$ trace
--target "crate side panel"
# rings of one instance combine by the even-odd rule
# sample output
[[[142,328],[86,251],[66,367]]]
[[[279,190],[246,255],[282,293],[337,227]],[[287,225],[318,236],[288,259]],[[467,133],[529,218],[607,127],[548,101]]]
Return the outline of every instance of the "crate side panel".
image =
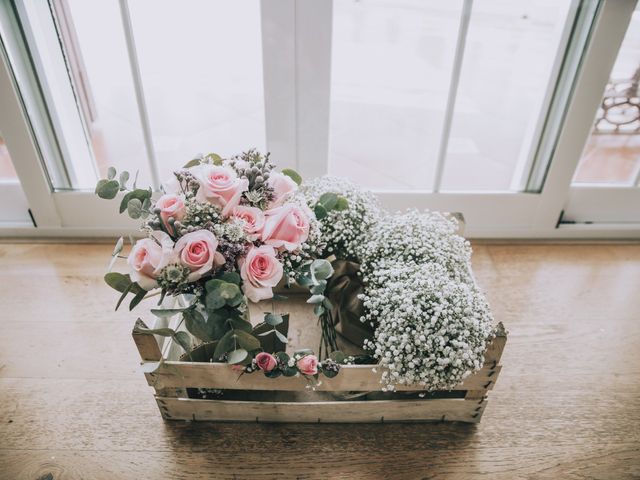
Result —
[[[258,372],[250,374],[240,374],[232,369],[229,364],[213,363],[164,362],[155,373],[146,373],[148,384],[156,388],[181,387],[253,390],[303,390],[310,384],[303,376],[289,377],[268,378]],[[377,391],[381,389],[381,369],[374,366],[344,366],[336,377],[332,378],[321,377],[321,383],[315,389],[322,391]],[[468,377],[460,384],[456,386],[451,390],[472,390],[491,389],[495,383],[501,369],[500,366],[486,366],[475,374]],[[404,386],[399,384],[395,389],[405,391],[416,391],[427,389],[418,385]]]
[[[482,400],[448,399],[441,399],[414,401],[364,401],[342,402],[261,402],[187,399],[158,397],[157,401],[164,418],[175,420],[216,421],[262,422],[303,423],[366,423],[424,421],[456,421],[474,423],[479,421],[486,402]]]

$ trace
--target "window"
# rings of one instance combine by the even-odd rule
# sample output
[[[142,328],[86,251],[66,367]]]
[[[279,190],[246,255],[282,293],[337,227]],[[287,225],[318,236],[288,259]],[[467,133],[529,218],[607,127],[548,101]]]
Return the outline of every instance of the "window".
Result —
[[[177,9],[175,0],[107,0],[93,3],[80,0],[14,0],[0,3],[0,29],[3,57],[0,87],[3,109],[0,131],[20,162],[15,169],[29,203],[19,209],[31,211],[38,227],[29,231],[3,228],[2,234],[110,235],[130,222],[114,213],[90,192],[109,166],[140,173],[138,185],[155,185],[194,155],[211,151],[227,156],[252,147],[268,151],[281,166],[296,168],[306,177],[327,173],[347,176],[377,192],[388,209],[413,207],[464,212],[471,237],[582,236],[566,224],[577,190],[570,182],[591,129],[584,120],[593,118],[605,84],[602,66],[616,56],[635,0],[600,1],[412,0],[306,0],[276,1],[184,0]],[[619,180],[629,186],[640,169],[636,162]],[[585,159],[575,181],[584,183]],[[620,234],[640,231],[640,223]]]

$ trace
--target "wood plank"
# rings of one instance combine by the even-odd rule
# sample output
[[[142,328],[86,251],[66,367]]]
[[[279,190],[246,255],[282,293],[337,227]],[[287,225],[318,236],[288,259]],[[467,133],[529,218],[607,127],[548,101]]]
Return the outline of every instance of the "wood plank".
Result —
[[[239,401],[183,399],[157,397],[158,406],[166,419],[175,420],[263,422],[306,423],[371,423],[421,421],[456,421],[470,423],[477,423],[482,415],[486,402],[482,400],[450,399],[426,399],[418,401],[389,401],[385,400],[328,402],[263,402]]]
[[[158,342],[153,334],[136,332],[134,328],[132,332],[132,337],[135,343],[142,361],[159,361],[161,358],[161,354]],[[147,327],[140,319],[135,324],[144,327]]]
[[[199,363],[166,361],[153,373],[145,373],[148,384],[157,388],[177,387],[230,389],[239,390],[283,390],[288,391],[303,390],[310,384],[303,376],[268,378],[258,372],[251,374],[240,374],[232,369],[230,365],[223,363]],[[348,365],[342,367],[338,375],[333,378],[320,377],[321,383],[315,388],[320,391],[379,391],[383,385],[379,382],[383,371],[380,367],[368,365]],[[502,366],[487,366],[472,375],[451,390],[468,390],[493,389]],[[428,390],[427,386],[413,385],[409,386],[397,385],[397,391],[409,391]]]
[[[138,312],[114,311],[115,295],[101,280],[113,244],[82,246],[66,243],[57,245],[0,245],[0,302],[4,310],[0,317],[0,479],[36,479],[51,472],[55,479],[198,478],[208,475],[223,479],[324,479],[331,478],[405,480],[430,478],[516,480],[573,478],[614,479],[636,478],[640,469],[640,321],[640,245],[514,245],[474,244],[474,273],[489,299],[496,319],[504,321],[510,332],[499,381],[492,393],[480,424],[291,424],[166,422],[161,418],[151,389],[137,369],[138,354],[129,334]]]

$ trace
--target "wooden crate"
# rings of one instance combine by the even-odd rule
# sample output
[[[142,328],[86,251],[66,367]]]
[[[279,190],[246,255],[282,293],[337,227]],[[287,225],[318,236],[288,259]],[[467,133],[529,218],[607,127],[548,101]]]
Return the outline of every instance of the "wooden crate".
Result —
[[[312,390],[304,376],[267,378],[260,372],[241,375],[226,363],[204,363],[179,361],[180,347],[149,334],[134,333],[133,337],[140,353],[148,384],[154,388],[158,406],[163,417],[168,420],[270,422],[354,423],[359,422],[456,421],[474,423],[479,422],[486,406],[488,391],[492,389],[501,370],[500,359],[506,340],[504,328],[499,324],[494,338],[488,346],[483,368],[449,391],[425,392],[418,386],[398,386],[396,393],[381,393],[382,368],[374,365],[359,365],[343,366],[337,376],[330,379],[321,375],[319,385]],[[305,302],[306,296],[293,295],[285,301],[254,305],[251,312],[255,322],[267,310],[290,312],[289,353],[298,348],[310,348],[317,350],[320,334],[310,306]],[[189,393],[198,388],[220,389],[226,391],[220,399],[203,399],[189,398]],[[347,353],[356,353],[359,349],[340,337],[338,346]],[[158,367],[162,350],[166,360]]]

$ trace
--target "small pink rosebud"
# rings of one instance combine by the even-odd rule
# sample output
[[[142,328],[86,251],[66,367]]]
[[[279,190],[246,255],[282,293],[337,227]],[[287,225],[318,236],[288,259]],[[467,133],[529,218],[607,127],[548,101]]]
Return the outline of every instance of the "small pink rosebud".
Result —
[[[315,375],[318,371],[317,366],[318,368],[318,358],[314,355],[306,355],[297,361],[297,366],[300,372],[305,375]]]
[[[256,364],[261,370],[265,372],[269,372],[273,370],[276,366],[277,362],[276,358],[272,355],[266,352],[259,352],[255,358]]]

